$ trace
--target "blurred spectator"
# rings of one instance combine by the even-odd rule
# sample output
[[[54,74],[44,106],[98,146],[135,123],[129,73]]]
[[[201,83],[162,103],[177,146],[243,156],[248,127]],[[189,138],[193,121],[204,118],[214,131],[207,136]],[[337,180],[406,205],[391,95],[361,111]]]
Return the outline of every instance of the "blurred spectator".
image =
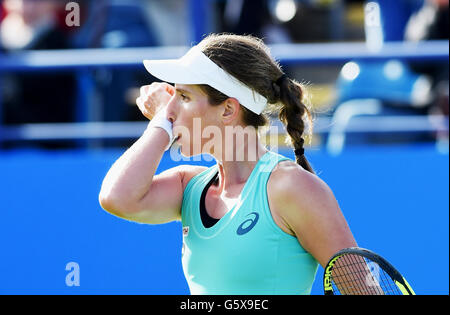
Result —
[[[434,40],[449,40],[449,0],[425,0],[420,10],[411,17],[407,25],[405,33],[405,39],[411,41]],[[449,116],[449,63],[443,64],[427,64],[423,65],[413,64],[412,66],[415,71],[429,75],[433,80],[433,89],[435,96],[430,108],[429,113],[433,115],[442,115]],[[449,137],[448,132],[439,131],[436,135],[438,141],[445,144],[448,151],[448,141]]]
[[[59,30],[56,26],[57,22],[57,15],[59,3],[57,1],[45,0],[40,1],[26,0],[5,0],[4,5],[7,15],[3,20],[1,25],[0,32],[3,48],[8,50],[23,49],[53,49],[58,48],[64,45],[64,35],[61,35]]]
[[[69,122],[73,120],[75,89],[75,81],[71,74],[61,73],[47,73],[38,72],[34,73],[19,73],[3,75],[2,80],[1,92],[3,105],[3,123],[8,124],[62,122]],[[27,50],[38,50],[61,49],[69,48],[66,34],[58,27],[58,13],[60,12],[62,3],[56,0],[5,0],[3,4],[6,14],[0,25],[1,48],[6,53]]]
[[[156,34],[158,35],[158,44],[165,46],[178,46],[189,45],[192,39],[191,30],[188,26],[190,22],[189,1],[183,0],[173,0],[155,1],[141,0],[144,11],[149,21],[151,21],[151,26]]]
[[[449,0],[425,0],[422,7],[416,13],[412,15],[406,27],[405,34],[405,39],[411,41],[436,40],[449,40]],[[433,90],[435,94],[435,99],[431,108],[431,112],[435,114],[439,113],[449,116],[449,66],[447,62],[446,64],[426,64],[422,65],[414,64],[412,66],[415,71],[429,75],[433,80]]]
[[[218,20],[218,27],[221,31],[239,34],[246,34],[253,35],[260,38],[264,38],[265,42],[269,44],[276,43],[292,42],[291,36],[283,24],[274,18],[272,12],[278,0],[275,2],[271,0],[256,1],[248,0],[227,0],[217,2],[218,12],[220,17]]]
[[[325,1],[319,0],[300,1],[292,0],[264,0],[260,1],[248,0],[227,0],[217,2],[221,18],[221,22],[220,29],[227,32],[242,34],[251,34],[264,39],[266,43],[313,42],[335,40],[342,39],[344,31],[343,22],[343,14],[345,6],[341,0],[329,0]]]
[[[449,38],[449,0],[425,0],[422,7],[414,14],[410,18],[406,27],[405,36],[406,40],[415,41],[435,39],[436,40]]]
[[[263,37],[262,29],[266,23],[270,23],[271,21],[267,1],[257,1],[259,2],[244,0],[228,0],[219,3],[223,18],[221,28],[226,32],[245,34],[250,34],[259,37]]]
[[[146,7],[149,3],[148,1],[129,0],[125,1],[111,0],[98,0],[89,3],[89,11],[86,22],[82,24],[81,29],[75,37],[74,44],[76,48],[112,48],[147,47],[159,45],[159,39],[152,22],[148,17]],[[99,101],[103,104],[104,111],[94,120],[113,121],[141,120],[142,116],[136,107],[135,100],[130,104],[127,98],[129,90],[148,83],[148,75],[143,68],[137,69],[97,69],[93,73]]]
[[[158,40],[154,31],[153,25],[147,16],[145,9],[148,1],[130,0],[98,0],[96,1],[85,1],[83,8],[88,7],[88,12],[86,20],[81,26],[81,30],[75,36],[73,45],[77,48],[109,48],[154,46],[158,44]]]

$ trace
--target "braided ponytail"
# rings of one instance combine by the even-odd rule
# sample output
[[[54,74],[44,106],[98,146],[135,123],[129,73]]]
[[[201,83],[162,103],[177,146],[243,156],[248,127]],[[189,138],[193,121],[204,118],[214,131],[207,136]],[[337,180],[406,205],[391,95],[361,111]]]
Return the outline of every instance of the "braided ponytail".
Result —
[[[279,118],[286,128],[290,142],[293,145],[296,158],[296,163],[300,165],[305,169],[313,174],[315,173],[312,167],[307,160],[304,154],[304,138],[305,124],[304,117],[306,116],[311,124],[312,126],[312,119],[311,114],[307,107],[303,102],[304,95],[302,86],[298,83],[290,79],[284,74],[274,83],[274,88],[279,94],[280,103],[282,103],[282,107],[279,112]]]

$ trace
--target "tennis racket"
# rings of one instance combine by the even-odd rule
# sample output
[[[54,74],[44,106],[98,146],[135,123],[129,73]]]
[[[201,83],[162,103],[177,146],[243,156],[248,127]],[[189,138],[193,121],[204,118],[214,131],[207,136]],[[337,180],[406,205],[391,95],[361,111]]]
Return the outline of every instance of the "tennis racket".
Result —
[[[379,255],[369,250],[357,247],[353,247],[344,249],[336,253],[329,261],[325,268],[323,282],[324,280],[324,291],[325,295],[415,295],[414,291],[403,277],[392,265]]]

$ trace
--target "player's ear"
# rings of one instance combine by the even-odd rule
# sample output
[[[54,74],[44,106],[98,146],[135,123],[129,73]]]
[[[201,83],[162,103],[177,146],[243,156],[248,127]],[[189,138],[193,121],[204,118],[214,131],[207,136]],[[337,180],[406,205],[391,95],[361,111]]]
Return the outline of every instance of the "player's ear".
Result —
[[[222,115],[222,120],[225,126],[226,125],[230,125],[236,120],[239,118],[240,110],[240,104],[237,99],[233,98],[228,98],[228,99],[224,101],[222,105],[224,109]]]

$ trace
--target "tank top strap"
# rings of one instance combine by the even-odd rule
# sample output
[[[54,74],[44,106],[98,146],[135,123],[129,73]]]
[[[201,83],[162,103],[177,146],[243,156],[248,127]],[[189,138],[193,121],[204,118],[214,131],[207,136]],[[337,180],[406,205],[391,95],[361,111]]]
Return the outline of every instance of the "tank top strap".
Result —
[[[257,167],[258,181],[265,184],[269,178],[273,170],[281,161],[288,160],[289,160],[293,161],[289,158],[274,152],[270,151],[268,151],[265,155],[261,157],[260,161],[258,162]]]

